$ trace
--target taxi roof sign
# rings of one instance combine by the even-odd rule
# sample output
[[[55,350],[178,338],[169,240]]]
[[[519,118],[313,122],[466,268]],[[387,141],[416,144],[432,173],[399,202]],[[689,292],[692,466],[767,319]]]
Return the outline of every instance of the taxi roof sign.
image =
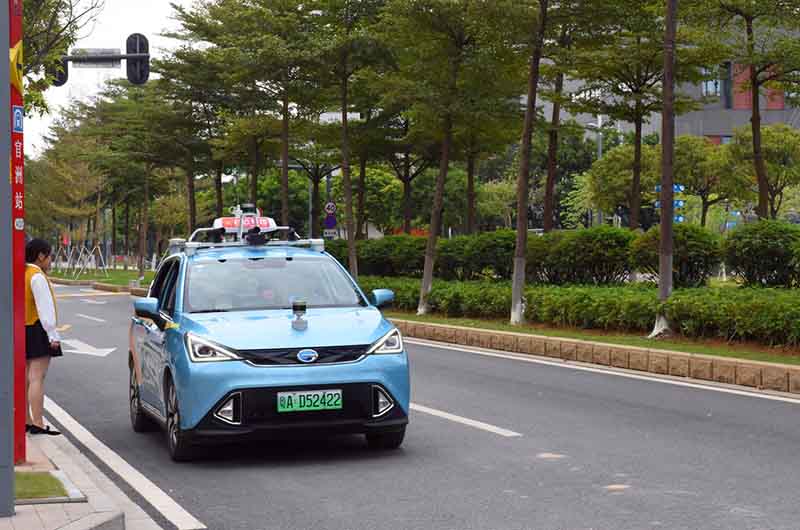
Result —
[[[278,227],[274,219],[267,217],[244,216],[245,217],[226,217],[214,219],[213,229],[225,229],[226,233],[239,233],[240,223],[243,223],[243,228],[245,232],[254,228],[257,226],[261,231],[271,231]]]

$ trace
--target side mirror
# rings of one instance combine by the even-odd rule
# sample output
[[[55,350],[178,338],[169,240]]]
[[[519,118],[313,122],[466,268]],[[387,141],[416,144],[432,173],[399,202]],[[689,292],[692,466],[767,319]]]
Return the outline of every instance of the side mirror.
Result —
[[[159,302],[157,298],[139,298],[134,303],[134,310],[137,317],[150,319],[157,323],[161,320],[158,308]]]
[[[371,301],[376,307],[381,308],[386,308],[391,306],[395,299],[395,295],[393,291],[388,289],[377,289],[372,291],[371,296]]]

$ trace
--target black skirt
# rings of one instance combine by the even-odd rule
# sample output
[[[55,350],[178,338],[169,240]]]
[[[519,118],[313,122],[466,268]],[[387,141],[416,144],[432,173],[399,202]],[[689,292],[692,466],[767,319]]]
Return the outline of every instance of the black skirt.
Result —
[[[55,349],[51,347],[49,338],[40,321],[37,320],[35,324],[26,327],[26,358],[29,360],[48,356],[53,357],[57,357],[64,356],[60,346]]]

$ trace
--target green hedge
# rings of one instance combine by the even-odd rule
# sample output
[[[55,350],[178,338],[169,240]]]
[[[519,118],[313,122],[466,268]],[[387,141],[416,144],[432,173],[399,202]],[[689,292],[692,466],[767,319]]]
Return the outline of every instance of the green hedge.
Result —
[[[797,257],[795,250],[800,244],[800,226],[790,224],[782,221],[763,220],[758,222],[746,224],[735,230],[726,241],[725,248],[726,262],[730,268],[744,280],[745,284],[750,286],[789,287],[798,281],[798,270],[795,265]]]
[[[755,341],[763,344],[800,346],[800,292],[782,289],[762,289],[698,288],[677,290],[663,308],[667,315],[686,337],[719,338],[732,341]],[[560,326],[647,333],[651,330],[661,306],[655,288],[638,285],[625,287],[553,286],[531,286],[526,289],[526,315],[529,321]],[[432,312],[454,317],[508,319],[512,289],[508,282],[486,281],[460,282],[434,281],[430,301]],[[420,280],[411,278],[387,278],[362,276],[359,283],[366,292],[378,288],[394,289],[396,296],[395,308],[412,312],[417,308]]]
[[[722,261],[722,250],[721,237],[708,230],[696,225],[676,224],[674,228],[673,263],[673,279],[676,287],[699,287],[707,284],[708,280]],[[659,275],[660,227],[656,226],[638,236],[631,246],[631,261],[634,268],[641,272],[652,275],[656,280]]]
[[[723,246],[719,236],[702,227],[680,224],[675,226],[674,265],[675,285],[679,287],[696,287],[705,285],[721,262],[723,255],[730,269],[750,286],[785,287],[800,283],[800,227],[779,221],[762,221],[745,225],[733,232]],[[659,231],[657,227],[643,234],[620,228],[600,226],[588,229],[555,232],[528,238],[526,275],[529,283],[552,285],[612,285],[625,283],[634,269],[657,278]],[[450,239],[440,238],[438,242],[435,277],[445,280],[471,281],[478,280],[510,280],[513,270],[513,257],[515,249],[515,230],[499,230],[470,236],[460,236]],[[357,242],[359,272],[364,275],[421,277],[427,238],[400,235]],[[327,250],[342,263],[347,264],[347,246],[344,240],[327,242]]]

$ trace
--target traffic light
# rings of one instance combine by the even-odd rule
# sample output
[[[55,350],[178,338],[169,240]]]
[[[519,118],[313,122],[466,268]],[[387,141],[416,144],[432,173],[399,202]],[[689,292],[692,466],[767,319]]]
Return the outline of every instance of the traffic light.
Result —
[[[147,57],[126,58],[127,76],[128,80],[135,85],[141,85],[146,83],[149,79],[150,67],[149,56]],[[149,43],[147,38],[141,34],[136,33],[129,36],[126,43],[126,53],[130,55],[133,54],[149,54]]]
[[[54,65],[48,69],[48,74],[54,78],[53,85],[57,87],[61,87],[67,83],[69,75],[69,60],[65,57],[61,59],[61,60],[58,66]]]

